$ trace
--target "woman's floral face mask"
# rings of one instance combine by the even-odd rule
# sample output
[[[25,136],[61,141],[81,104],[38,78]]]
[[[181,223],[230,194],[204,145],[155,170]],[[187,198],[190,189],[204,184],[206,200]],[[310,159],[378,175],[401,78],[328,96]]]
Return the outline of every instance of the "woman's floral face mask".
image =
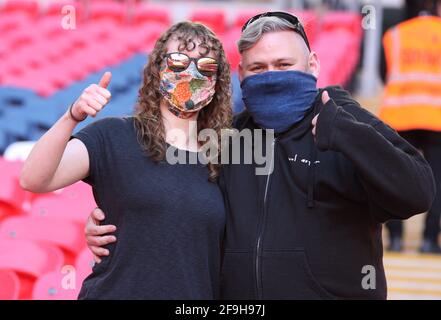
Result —
[[[168,61],[160,72],[160,91],[169,104],[169,109],[172,113],[181,118],[189,118],[196,112],[200,110],[211,102],[215,93],[215,86],[217,78],[216,72],[206,72],[212,75],[204,75],[199,71],[202,67],[198,67],[193,59],[186,61],[189,66],[180,64],[175,61],[171,63]],[[199,58],[198,65],[201,60]]]

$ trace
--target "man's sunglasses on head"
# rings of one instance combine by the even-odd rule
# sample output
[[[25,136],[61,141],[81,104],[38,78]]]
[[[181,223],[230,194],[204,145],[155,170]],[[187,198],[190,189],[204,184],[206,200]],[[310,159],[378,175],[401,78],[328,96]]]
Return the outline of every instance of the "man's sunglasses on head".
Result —
[[[244,24],[242,28],[242,33],[246,30],[248,26],[259,19],[263,17],[276,17],[284,19],[294,25],[295,29],[294,29],[304,40],[309,50],[310,50],[310,47],[308,39],[306,34],[302,25],[297,17],[288,13],[284,12],[274,11],[276,12],[267,12],[256,15],[251,18]]]

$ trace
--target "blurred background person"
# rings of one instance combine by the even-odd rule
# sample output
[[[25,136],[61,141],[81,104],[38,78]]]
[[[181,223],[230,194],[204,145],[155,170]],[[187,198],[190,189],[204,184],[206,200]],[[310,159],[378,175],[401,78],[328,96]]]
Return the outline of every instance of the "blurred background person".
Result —
[[[441,254],[438,238],[440,230],[441,198],[441,35],[441,0],[426,0],[424,1],[408,1],[406,13],[408,19],[389,29],[385,34],[383,38],[384,51],[387,71],[383,73],[383,79],[386,77],[383,101],[379,114],[380,118],[396,130],[409,142],[422,151],[433,170],[438,190],[436,197],[426,217],[420,252]],[[390,239],[389,250],[394,251],[402,251],[403,225],[401,221],[392,221],[387,224]]]

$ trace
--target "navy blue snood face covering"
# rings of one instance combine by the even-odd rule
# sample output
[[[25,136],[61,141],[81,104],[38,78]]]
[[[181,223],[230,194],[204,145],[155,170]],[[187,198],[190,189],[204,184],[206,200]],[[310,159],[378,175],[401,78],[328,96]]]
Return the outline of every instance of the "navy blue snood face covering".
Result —
[[[270,71],[259,74],[250,76],[244,79],[241,84],[243,100],[248,111],[256,124],[265,129],[274,129],[274,133],[280,133],[285,131],[298,122],[302,120],[312,104],[318,92],[317,87],[317,80],[313,75],[299,71]]]

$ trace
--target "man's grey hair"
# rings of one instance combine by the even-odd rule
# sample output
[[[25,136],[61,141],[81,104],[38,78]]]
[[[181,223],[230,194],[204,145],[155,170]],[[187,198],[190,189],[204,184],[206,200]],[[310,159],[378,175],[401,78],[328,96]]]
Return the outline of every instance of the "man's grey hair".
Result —
[[[263,17],[251,23],[243,32],[238,42],[238,49],[241,54],[245,51],[254,46],[262,37],[265,33],[281,31],[296,31],[296,26],[291,23],[285,19],[277,17]]]

